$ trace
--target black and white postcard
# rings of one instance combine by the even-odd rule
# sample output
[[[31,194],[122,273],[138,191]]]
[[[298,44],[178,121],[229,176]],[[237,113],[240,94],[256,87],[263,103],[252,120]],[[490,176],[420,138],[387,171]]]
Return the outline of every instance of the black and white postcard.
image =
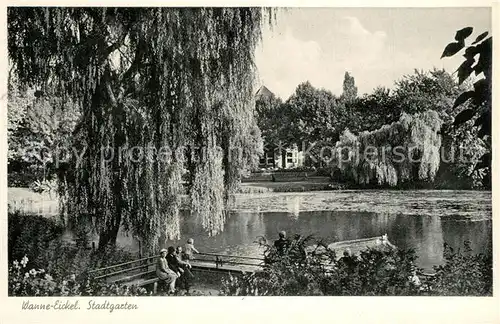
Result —
[[[81,4],[56,5],[11,4],[5,10],[3,125],[2,168],[2,202],[5,207],[3,258],[7,323],[58,321],[70,316],[82,321],[119,320],[216,321],[224,322],[231,311],[236,320],[287,321],[362,321],[358,314],[373,322],[413,322],[418,315],[425,322],[493,323],[500,319],[494,286],[493,188],[495,183],[493,117],[499,103],[494,97],[494,42],[498,3],[414,7],[385,6],[291,7],[275,5],[226,7],[210,4],[185,7],[140,3]]]

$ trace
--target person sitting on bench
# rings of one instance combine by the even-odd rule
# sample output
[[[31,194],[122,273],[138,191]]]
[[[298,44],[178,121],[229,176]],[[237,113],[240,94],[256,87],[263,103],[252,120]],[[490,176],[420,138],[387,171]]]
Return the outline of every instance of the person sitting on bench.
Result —
[[[175,293],[175,286],[176,280],[178,276],[169,266],[167,259],[166,259],[168,252],[166,249],[162,249],[160,253],[160,257],[158,259],[156,265],[156,274],[158,278],[166,284],[169,288],[168,293],[171,294]]]
[[[169,246],[168,248],[168,252],[166,258],[170,269],[177,273],[178,277],[181,277],[184,273],[185,272],[184,267],[191,267],[191,265],[190,264],[186,262],[181,260],[178,256],[176,252],[176,250],[173,246]]]
[[[182,246],[177,246],[176,250],[177,262],[179,266],[179,268],[183,270],[183,274],[180,278],[181,280],[179,283],[189,292],[190,287],[194,278],[194,276],[190,269],[192,268],[191,265],[187,259],[186,259],[182,249]]]

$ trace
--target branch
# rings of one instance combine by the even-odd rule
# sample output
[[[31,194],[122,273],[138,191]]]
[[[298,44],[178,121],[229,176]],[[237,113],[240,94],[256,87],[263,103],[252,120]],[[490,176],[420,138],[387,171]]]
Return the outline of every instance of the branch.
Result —
[[[144,41],[141,39],[137,45],[135,54],[134,59],[131,64],[131,65],[127,71],[123,73],[123,74],[120,78],[121,81],[128,81],[135,73],[139,68],[140,64],[141,66],[141,61],[144,55],[144,49],[143,51]]]
[[[111,102],[112,106],[115,107],[117,106],[117,101],[112,89],[108,78],[105,79],[105,84],[106,90]]]
[[[100,65],[101,68],[103,68],[109,55],[114,51],[120,48],[123,44],[125,40],[129,30],[130,30],[132,26],[132,22],[129,22],[123,29],[123,31],[118,40],[114,43],[107,47],[106,48],[102,54],[102,58],[103,60],[101,64]]]
[[[8,74],[8,86],[12,85],[11,84],[12,76],[12,74],[15,69],[15,63],[13,63],[10,68]]]
[[[119,78],[119,83],[122,84],[126,84],[130,82],[130,81],[138,70],[141,65],[141,62],[144,55],[144,41],[141,39],[137,45],[134,58],[130,66]],[[125,90],[125,86],[121,86],[119,91],[118,98],[122,98],[124,96]]]
[[[131,26],[129,23],[125,29],[125,30],[117,41],[111,45],[106,48],[104,56],[106,57],[114,51],[120,48],[123,44],[128,33],[128,31]]]
[[[118,50],[122,56],[126,59],[129,64],[132,64],[133,61],[129,58],[127,54],[125,53],[124,52],[121,48],[118,48]]]

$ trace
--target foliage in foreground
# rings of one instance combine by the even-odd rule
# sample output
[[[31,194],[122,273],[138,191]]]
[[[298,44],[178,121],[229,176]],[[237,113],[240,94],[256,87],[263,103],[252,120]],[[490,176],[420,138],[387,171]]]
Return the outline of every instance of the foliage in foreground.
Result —
[[[471,253],[472,251],[469,242],[465,242],[463,250],[459,250],[455,251],[451,246],[445,244],[444,256],[446,264],[434,267],[436,274],[430,282],[434,293],[438,295],[449,296],[463,295],[464,296],[491,296],[493,284],[493,272],[492,253],[480,254],[475,255]]]
[[[43,269],[28,268],[29,259],[25,256],[19,261],[13,261],[8,270],[8,296],[28,296],[33,297],[56,296],[66,296],[70,297],[83,296],[153,296],[153,290],[133,285],[129,286],[116,284],[108,284],[84,277],[78,276],[74,274],[62,276],[53,276]],[[191,291],[178,290],[175,296],[196,296],[211,295],[211,292],[206,292],[194,289],[189,290]],[[158,295],[166,295],[163,293],[158,291]]]
[[[275,250],[270,247],[264,271],[245,275],[241,277],[231,276],[222,281],[220,295],[231,296],[299,296],[322,295],[347,296],[416,296],[420,295],[455,296],[492,296],[492,257],[487,255],[471,255],[467,243],[465,250],[455,252],[449,246],[445,246],[446,264],[434,268],[436,272],[433,277],[423,280],[421,269],[415,269],[414,263],[416,258],[413,250],[388,250],[384,251],[369,249],[361,252],[359,256],[345,255],[341,258],[337,258],[334,251],[328,250],[321,253],[314,253],[305,258],[301,251],[306,240],[301,239],[294,242],[290,252],[284,256],[278,256]],[[9,268],[8,296],[151,296],[152,292],[140,287],[130,287],[113,284],[104,284],[70,275],[65,277],[54,278],[43,269],[27,269],[28,258],[24,256],[21,262],[14,261]],[[194,291],[189,295],[204,295],[202,291]]]
[[[301,296],[314,295],[359,296],[396,295],[404,296],[421,295],[451,295],[486,296],[492,295],[492,261],[491,254],[483,255],[472,255],[467,242],[465,250],[454,252],[449,246],[445,246],[445,264],[435,268],[435,275],[426,279],[421,270],[415,267],[416,256],[413,250],[402,250],[390,249],[386,250],[368,249],[357,255],[348,255],[338,258],[335,252],[325,247],[318,249],[305,258],[302,252],[310,239],[299,239],[293,241],[288,253],[283,256],[278,255],[274,247],[267,246],[267,261],[262,272],[247,274],[241,277],[230,277],[222,283],[221,294],[231,296],[257,295],[262,296]]]
[[[121,286],[114,284],[108,285],[99,283],[89,280],[77,280],[77,276],[73,275],[61,278],[55,278],[43,269],[36,269],[32,268],[28,270],[27,266],[29,259],[25,256],[19,263],[16,259],[9,268],[8,274],[9,276],[8,290],[9,296],[132,296],[151,295],[145,288]]]
[[[455,37],[455,41],[447,45],[444,50],[441,58],[453,56],[465,49],[463,56],[465,59],[457,70],[460,85],[467,79],[474,79],[473,89],[468,89],[468,91],[463,91],[454,101],[453,108],[458,108],[468,102],[473,104],[455,116],[453,127],[459,126],[469,121],[474,121],[474,126],[478,127],[477,137],[487,144],[488,151],[481,156],[481,161],[476,165],[475,169],[487,169],[487,173],[491,172],[491,120],[492,98],[492,36],[488,37],[488,32],[484,32],[479,35],[467,47],[465,44],[466,39],[473,33],[473,27],[466,27],[457,31]],[[471,77],[474,72],[475,77]],[[491,176],[490,173],[487,178]]]
[[[29,260],[32,267],[38,269],[43,269],[56,278],[62,278],[75,274],[78,278],[82,278],[88,269],[103,267],[113,264],[129,261],[138,258],[134,254],[115,247],[110,247],[102,251],[94,251],[89,247],[89,243],[84,233],[78,233],[74,241],[70,239],[63,237],[64,227],[54,219],[41,216],[26,215],[19,213],[8,213],[8,258],[9,262],[22,259],[25,255]]]

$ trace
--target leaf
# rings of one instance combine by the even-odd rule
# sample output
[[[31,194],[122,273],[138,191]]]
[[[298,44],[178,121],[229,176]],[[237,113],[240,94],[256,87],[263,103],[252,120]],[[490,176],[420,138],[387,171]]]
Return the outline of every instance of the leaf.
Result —
[[[465,109],[456,116],[453,125],[456,126],[462,124],[465,122],[466,122],[472,118],[475,114],[475,111],[471,109]]]
[[[492,158],[491,157],[491,153],[485,153],[480,159],[480,160],[476,165],[474,169],[477,170],[488,167],[492,166],[491,165]]]
[[[473,45],[477,44],[479,42],[485,38],[488,34],[488,32],[483,32],[485,33],[480,34],[472,44]]]
[[[457,31],[456,33],[455,40],[459,41],[460,43],[461,41],[463,42],[467,37],[471,35],[473,31],[473,27],[466,27],[462,29]]]
[[[481,138],[485,137],[486,136],[491,136],[491,124],[489,123],[483,123],[482,127],[481,128],[478,132],[478,137]]]
[[[489,124],[491,123],[491,113],[490,111],[486,111],[482,113],[481,116],[477,118],[474,124],[474,126],[477,126]]]
[[[479,49],[475,46],[470,46],[468,47],[467,47],[463,56],[465,58],[469,60],[474,60],[474,58],[478,53],[479,55]]]
[[[445,47],[445,48],[441,57],[441,58],[446,57],[452,56],[459,52],[463,47],[464,49],[464,43],[454,42],[449,44]]]
[[[462,63],[457,70],[457,72],[459,79],[459,85],[463,83],[470,75],[474,70],[472,67],[472,65],[474,62],[473,58],[472,60],[467,59],[467,60]]]
[[[487,78],[491,79],[492,57],[492,38],[490,37],[477,46],[478,52],[480,55],[477,63],[474,69],[478,76],[482,71]]]
[[[488,94],[488,84],[486,80],[487,79],[480,79],[480,80],[474,83],[474,90],[477,94],[482,96],[483,97],[487,96]]]
[[[444,135],[448,134],[449,130],[449,125],[444,123],[443,123],[438,133],[442,135]]]
[[[473,91],[469,91],[462,93],[455,101],[453,107],[453,109],[461,105],[474,96],[475,92]]]

